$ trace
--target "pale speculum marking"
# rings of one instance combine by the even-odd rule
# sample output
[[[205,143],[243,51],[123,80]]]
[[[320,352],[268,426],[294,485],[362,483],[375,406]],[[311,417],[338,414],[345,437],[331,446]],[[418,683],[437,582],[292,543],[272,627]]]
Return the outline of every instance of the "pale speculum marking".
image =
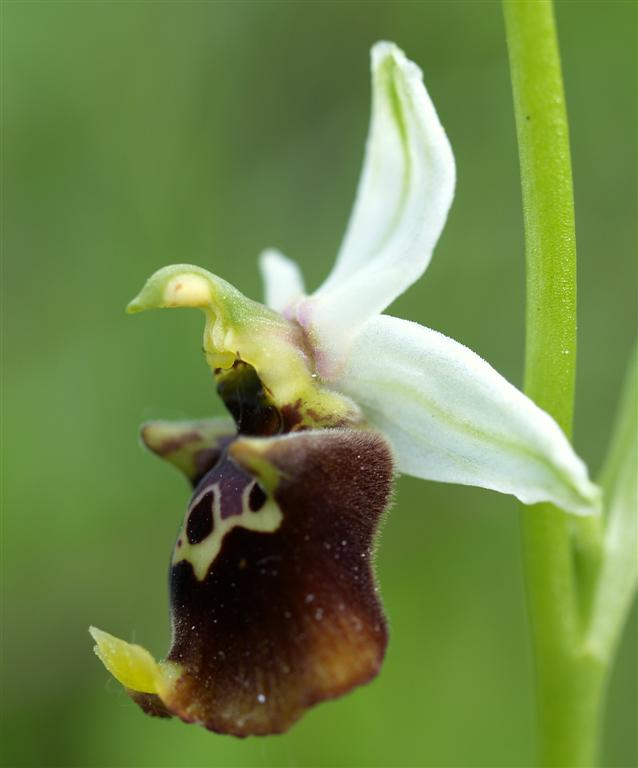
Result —
[[[277,504],[252,477],[242,470],[226,456],[202,478],[191,501],[174,550],[172,565],[184,560],[191,564],[196,578],[201,581],[205,579],[208,572],[221,550],[224,536],[234,528],[239,527],[258,532],[271,533],[278,529],[283,519],[282,512]]]

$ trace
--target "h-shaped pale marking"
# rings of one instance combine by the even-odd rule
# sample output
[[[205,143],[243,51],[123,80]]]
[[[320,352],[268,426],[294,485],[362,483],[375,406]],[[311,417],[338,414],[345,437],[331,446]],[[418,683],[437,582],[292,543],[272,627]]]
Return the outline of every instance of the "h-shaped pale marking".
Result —
[[[246,486],[242,493],[242,513],[224,518],[221,515],[221,493],[219,482],[206,486],[194,499],[188,510],[178,536],[181,546],[176,544],[173,555],[172,564],[185,560],[192,565],[195,576],[199,581],[203,581],[221,549],[224,536],[234,528],[239,527],[258,532],[272,533],[280,527],[284,515],[274,500],[269,495],[261,509],[254,511],[249,508],[249,495],[257,483],[253,481]],[[213,528],[211,533],[201,541],[195,544],[190,544],[187,533],[187,527],[190,514],[204,497],[212,492],[213,496],[212,507]]]

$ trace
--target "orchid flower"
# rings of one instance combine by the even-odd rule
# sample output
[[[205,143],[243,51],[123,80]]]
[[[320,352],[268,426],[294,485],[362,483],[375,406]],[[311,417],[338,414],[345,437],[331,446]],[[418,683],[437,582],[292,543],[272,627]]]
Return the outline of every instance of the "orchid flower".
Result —
[[[364,165],[352,216],[334,267],[320,289],[307,296],[298,266],[278,252],[268,249],[259,259],[265,282],[265,306],[249,299],[219,277],[192,265],[169,266],[155,273],[128,307],[130,313],[158,307],[198,307],[205,313],[204,352],[232,420],[148,423],[142,427],[142,439],[152,451],[180,468],[194,488],[173,552],[171,567],[172,645],[166,660],[158,663],[147,651],[92,627],[98,656],[146,713],[196,722],[212,730],[241,736],[285,731],[310,705],[342,694],[376,676],[386,649],[387,629],[372,568],[377,529],[390,500],[393,477],[398,472],[432,480],[478,486],[513,495],[528,505],[547,500],[576,515],[596,514],[600,494],[556,422],[467,347],[431,329],[380,313],[424,273],[445,222],[454,194],[455,168],[451,147],[424,86],[420,69],[392,43],[380,42],[372,48],[372,114]]]

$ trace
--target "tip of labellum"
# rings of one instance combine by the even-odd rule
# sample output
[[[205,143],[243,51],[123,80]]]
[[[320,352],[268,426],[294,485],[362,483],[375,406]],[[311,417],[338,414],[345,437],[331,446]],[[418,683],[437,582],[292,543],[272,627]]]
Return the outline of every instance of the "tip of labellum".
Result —
[[[109,672],[126,688],[134,692],[158,694],[160,690],[166,687],[166,674],[161,665],[157,663],[150,653],[140,645],[128,643],[91,625],[89,632],[95,642],[94,651]]]

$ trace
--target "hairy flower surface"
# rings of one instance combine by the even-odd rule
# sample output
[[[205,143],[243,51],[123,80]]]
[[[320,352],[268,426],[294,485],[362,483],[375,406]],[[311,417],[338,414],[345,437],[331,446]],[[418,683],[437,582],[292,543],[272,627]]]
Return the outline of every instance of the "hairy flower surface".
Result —
[[[319,290],[307,296],[298,266],[276,251],[265,251],[260,260],[266,288],[266,306],[250,300],[220,278],[194,265],[169,266],[154,274],[128,309],[132,312],[161,307],[197,307],[205,312],[204,351],[232,420],[147,423],[142,430],[143,441],[155,453],[177,466],[193,484],[192,496],[174,548],[170,571],[172,642],[166,661],[156,662],[146,650],[92,628],[98,656],[148,714],[179,717],[214,730],[242,736],[283,732],[310,706],[370,680],[380,668],[388,635],[371,564],[378,526],[389,503],[394,470],[428,479],[479,486],[514,495],[527,504],[548,500],[577,515],[597,512],[599,493],[557,423],[473,352],[436,331],[380,313],[424,273],[453,199],[455,172],[451,147],[425,89],[420,70],[392,43],[379,43],[372,48],[372,115],[363,171],[352,216],[334,268]]]

